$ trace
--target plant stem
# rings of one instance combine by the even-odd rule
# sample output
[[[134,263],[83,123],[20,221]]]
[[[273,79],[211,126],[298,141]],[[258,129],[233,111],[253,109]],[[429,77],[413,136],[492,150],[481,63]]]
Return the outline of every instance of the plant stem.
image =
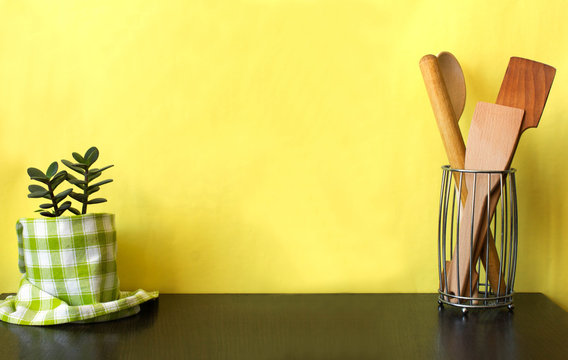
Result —
[[[86,214],[87,210],[88,192],[88,167],[85,171],[84,179],[85,183],[84,196],[84,200],[82,208],[82,214]]]
[[[50,197],[54,206],[54,212],[57,217],[58,215],[58,209],[57,202],[56,202],[51,183],[48,183],[48,188]]]

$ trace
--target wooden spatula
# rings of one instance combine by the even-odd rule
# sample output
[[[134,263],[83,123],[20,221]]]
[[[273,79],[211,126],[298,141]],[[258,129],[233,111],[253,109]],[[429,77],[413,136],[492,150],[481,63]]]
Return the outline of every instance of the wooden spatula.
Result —
[[[529,128],[538,126],[545,105],[556,73],[556,69],[548,65],[527,59],[518,57],[511,57],[497,99],[496,103],[502,105],[524,109],[525,113],[519,136],[523,132]],[[510,165],[514,154],[511,154]]]
[[[495,104],[479,102],[475,109],[468,137],[468,146],[465,158],[465,168],[473,170],[502,170],[506,169],[515,147],[523,118],[524,110]],[[475,268],[475,260],[474,253],[478,246],[477,241],[480,237],[481,224],[485,216],[488,198],[487,188],[493,189],[499,183],[499,176],[492,176],[490,180],[487,176],[481,175],[474,179],[473,174],[465,175],[465,181],[470,193],[462,210],[459,234],[448,274],[448,280],[449,292],[461,296],[472,296],[475,290],[477,274]],[[473,195],[474,181],[477,191]],[[458,260],[459,262],[459,277],[458,274]]]
[[[464,75],[461,67],[455,56],[449,52],[445,51],[438,53],[437,58],[440,72],[443,78],[446,88],[455,116],[456,121],[459,121],[465,105],[466,95],[466,87]],[[484,244],[481,250],[481,254],[487,254],[488,256],[482,258],[482,263],[488,275],[488,280],[497,295],[501,295],[505,293],[506,286],[504,276],[498,271],[492,269],[499,269],[500,265],[499,255],[495,246],[495,241],[491,232],[489,232],[487,241],[482,244]],[[467,188],[465,184],[462,184],[462,194],[467,194]],[[485,244],[489,244],[489,251],[485,252]],[[445,269],[449,269],[449,261],[447,261]],[[462,196],[462,204],[464,204],[466,197]],[[444,285],[440,286],[443,290]]]
[[[507,169],[510,167],[520,136],[526,129],[538,126],[545,105],[555,76],[556,69],[548,65],[539,62],[517,57],[512,57],[509,62],[497,99],[497,104],[524,109],[525,115],[518,135],[515,141],[515,148],[511,154],[507,165]],[[489,256],[489,278],[493,278],[498,277],[500,265],[499,260]],[[490,203],[490,214],[489,218],[493,217],[500,195],[498,191],[491,194]],[[482,245],[475,249],[474,256],[474,264],[483,252],[483,245],[485,242],[480,239],[476,243]],[[486,217],[483,218],[481,224],[480,235],[485,234],[487,228]],[[494,240],[490,236],[489,243],[489,247],[494,247]]]

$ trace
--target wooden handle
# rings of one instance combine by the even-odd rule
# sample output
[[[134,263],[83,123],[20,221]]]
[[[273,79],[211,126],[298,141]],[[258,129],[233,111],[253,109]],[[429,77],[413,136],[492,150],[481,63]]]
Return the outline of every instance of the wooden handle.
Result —
[[[433,55],[425,55],[420,61],[419,65],[423,76],[427,91],[450,164],[453,168],[464,169],[465,164],[465,145],[457,122],[455,111],[449,96],[443,76],[438,63],[438,58]],[[496,249],[492,234],[490,234],[489,263],[491,264],[489,274],[489,281],[497,292],[497,284],[504,284],[504,279],[501,275],[501,282],[499,282],[499,270],[500,265],[499,256]],[[461,203],[465,204],[468,192],[464,177],[462,180],[461,193]],[[459,173],[454,173],[455,185],[460,184],[460,180]],[[482,261],[485,268],[487,269],[486,258],[482,256]],[[502,287],[500,293],[503,292]]]
[[[426,55],[421,59],[419,63],[430,101],[438,126],[450,163],[453,168],[464,169],[465,150],[465,146],[447,90],[439,68],[437,57],[433,55]]]

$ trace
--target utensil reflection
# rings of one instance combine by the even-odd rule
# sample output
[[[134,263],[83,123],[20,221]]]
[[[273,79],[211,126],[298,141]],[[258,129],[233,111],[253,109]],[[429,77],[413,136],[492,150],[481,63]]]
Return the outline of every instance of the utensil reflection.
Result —
[[[440,358],[454,359],[489,358],[519,358],[518,349],[513,323],[515,317],[514,313],[505,309],[483,310],[471,310],[465,317],[459,310],[448,308],[442,308],[438,315],[438,326],[437,341]]]

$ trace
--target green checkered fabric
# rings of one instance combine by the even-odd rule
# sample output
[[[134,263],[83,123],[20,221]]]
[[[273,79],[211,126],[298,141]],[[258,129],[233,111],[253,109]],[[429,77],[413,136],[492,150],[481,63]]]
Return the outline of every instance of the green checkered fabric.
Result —
[[[17,295],[0,302],[0,320],[25,325],[48,325],[79,321],[106,321],[134,314],[139,311],[139,303],[158,297],[158,292],[147,292],[140,290],[133,292],[120,292],[116,266],[116,233],[114,225],[114,214],[88,214],[77,216],[38,219],[20,219],[17,224],[20,272],[24,273]]]

